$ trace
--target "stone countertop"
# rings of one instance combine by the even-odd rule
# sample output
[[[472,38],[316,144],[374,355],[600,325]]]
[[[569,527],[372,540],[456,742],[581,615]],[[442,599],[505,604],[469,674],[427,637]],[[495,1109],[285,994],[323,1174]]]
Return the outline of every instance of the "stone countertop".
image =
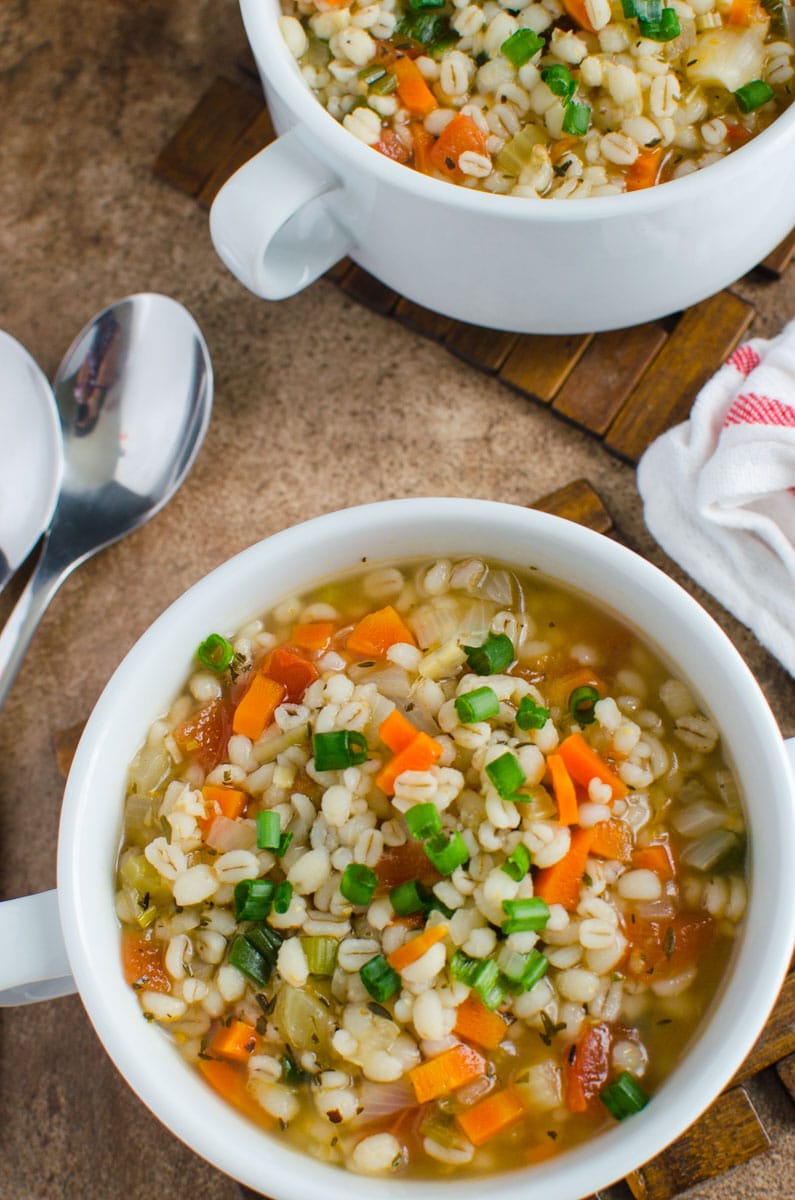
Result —
[[[235,0],[152,0],[132,6],[121,0],[6,0],[0,8],[0,252],[0,326],[23,342],[50,376],[80,326],[96,311],[123,294],[147,290],[170,293],[188,305],[204,330],[215,363],[216,401],[209,435],[190,477],[172,503],[144,528],[81,567],[64,586],[42,622],[0,720],[0,887],[5,898],[53,886],[61,780],[56,767],[52,737],[86,716],[125,651],[171,600],[225,558],[265,535],[320,512],[389,496],[460,495],[526,503],[580,475],[588,478],[603,497],[623,537],[694,592],[727,631],[755,672],[786,734],[794,733],[793,682],[748,632],[687,580],[651,541],[643,523],[633,472],[591,439],[398,325],[363,310],[325,280],[279,305],[256,301],[225,271],[211,248],[205,212],[153,177],[154,157],[216,75],[231,74],[244,41]],[[6,1200],[131,1200],[158,1195],[173,1199],[236,1200],[237,1186],[183,1147],[139,1103],[103,1052],[76,997],[0,1012],[0,1120],[6,1149],[1,1192]],[[793,1197],[794,1109],[769,1071],[750,1085],[774,1151],[691,1191],[691,1200],[753,1200]],[[795,269],[774,288],[744,279],[736,288],[759,309],[752,332],[774,334],[795,311]]]

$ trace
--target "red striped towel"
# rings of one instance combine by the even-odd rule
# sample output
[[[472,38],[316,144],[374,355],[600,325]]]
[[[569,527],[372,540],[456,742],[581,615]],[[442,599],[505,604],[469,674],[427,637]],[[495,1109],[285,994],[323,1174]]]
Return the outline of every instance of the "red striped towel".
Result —
[[[666,552],[730,611],[752,629],[761,642],[795,675],[795,320],[772,340],[754,339],[738,347],[698,395],[689,420],[664,434],[648,448],[639,464],[638,481],[648,528]]]

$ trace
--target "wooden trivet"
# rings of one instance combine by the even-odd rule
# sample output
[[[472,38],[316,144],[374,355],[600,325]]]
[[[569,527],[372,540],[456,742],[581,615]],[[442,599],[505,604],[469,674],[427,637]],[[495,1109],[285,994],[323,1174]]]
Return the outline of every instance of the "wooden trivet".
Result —
[[[626,1183],[635,1200],[674,1200],[681,1192],[718,1175],[768,1150],[772,1143],[743,1084],[763,1070],[775,1067],[778,1078],[795,1102],[795,971],[788,975],[773,1011],[755,1046],[731,1084],[685,1134],[654,1159],[628,1177]],[[578,479],[535,501],[530,507],[568,519],[607,535],[616,535],[611,516],[597,493],[586,479]],[[72,725],[54,737],[54,747],[59,771],[66,777],[84,724]],[[240,1191],[245,1200],[258,1200],[259,1194],[240,1184]],[[614,1190],[608,1189],[589,1200],[613,1200]]]
[[[347,259],[340,262],[327,275],[352,299],[443,345],[446,349],[599,439],[609,452],[634,465],[657,435],[687,417],[697,392],[737,345],[755,316],[752,305],[727,289],[678,314],[627,329],[586,335],[519,335],[468,325],[434,313],[404,298]],[[221,186],[243,163],[276,136],[252,74],[251,59],[242,61],[243,83],[217,78],[158,156],[153,169],[163,179],[208,208]],[[795,254],[795,229],[757,268],[767,277],[780,278]]]

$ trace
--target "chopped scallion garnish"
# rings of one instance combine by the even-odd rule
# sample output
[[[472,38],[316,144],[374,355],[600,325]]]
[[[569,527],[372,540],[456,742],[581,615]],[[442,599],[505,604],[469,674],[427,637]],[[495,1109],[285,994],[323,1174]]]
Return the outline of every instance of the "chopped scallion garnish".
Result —
[[[471,957],[462,950],[458,949],[454,953],[450,961],[449,967],[450,973],[454,979],[471,987],[474,983],[475,978],[483,960]]]
[[[377,876],[367,865],[351,863],[346,866],[339,884],[340,893],[353,904],[360,906],[368,905],[377,887]]]
[[[461,723],[466,724],[487,720],[499,714],[499,700],[493,689],[486,685],[457,697],[454,702],[455,708]]]
[[[272,881],[264,879],[244,879],[236,883],[234,890],[235,916],[236,920],[262,921],[268,916],[276,886]]]
[[[584,136],[587,132],[590,124],[591,114],[591,109],[588,105],[570,101],[566,106],[562,126],[563,131],[571,135]]]
[[[338,730],[314,734],[312,739],[315,770],[320,772],[343,769],[366,762],[368,755],[367,741],[363,734],[354,730]]]
[[[623,1072],[614,1083],[603,1089],[600,1094],[601,1100],[615,1118],[621,1120],[642,1110],[648,1102],[649,1098],[629,1072]]]
[[[291,843],[294,836],[292,832],[286,832],[281,834],[278,846],[275,851],[275,855],[280,858],[285,854]]]
[[[292,898],[293,886],[290,882],[285,880],[279,883],[276,888],[273,901],[273,909],[277,914],[282,915],[288,911]]]
[[[389,964],[383,955],[377,955],[362,966],[359,971],[360,978],[369,994],[377,1001],[381,1003],[395,995],[400,989],[401,985],[400,976]]]
[[[517,68],[524,65],[544,47],[544,40],[529,28],[524,28],[515,30],[500,46],[500,52]]]
[[[216,633],[211,633],[197,648],[196,655],[201,664],[211,670],[218,673],[225,671],[232,661],[234,654],[234,649],[230,642],[222,636]]]
[[[573,95],[576,89],[576,82],[567,67],[561,64],[555,64],[541,69],[541,78],[553,94],[565,100],[569,100]]]
[[[543,728],[549,718],[549,709],[538,704],[529,695],[523,697],[516,712],[516,724],[523,730]]]
[[[473,672],[479,675],[488,675],[502,672],[513,662],[515,654],[513,643],[506,634],[491,635],[481,646],[463,646],[469,667]]]
[[[405,916],[416,912],[425,910],[427,902],[425,892],[419,880],[415,879],[398,885],[391,889],[389,896],[390,902],[395,913],[399,916]]]
[[[526,780],[526,775],[515,755],[509,751],[507,751],[486,765],[486,773],[501,797],[508,800]]]
[[[273,969],[273,964],[266,960],[250,942],[247,937],[241,935],[236,937],[232,943],[228,956],[228,962],[258,986],[263,987],[268,983]]]
[[[460,831],[456,830],[448,837],[442,832],[435,834],[424,843],[424,851],[432,864],[440,874],[450,876],[459,866],[463,866],[469,859],[469,852]]]
[[[769,84],[761,80],[754,80],[735,90],[733,94],[741,111],[747,113],[752,111],[774,98],[775,93]]]
[[[529,850],[525,844],[520,841],[502,865],[502,870],[507,874],[515,881],[520,881],[525,877],[530,866],[531,858]]]
[[[550,918],[550,911],[545,901],[538,896],[529,898],[503,901],[502,906],[507,918],[502,924],[502,932],[508,936],[513,933],[544,930]]]
[[[599,699],[599,692],[595,687],[586,685],[574,689],[569,697],[569,709],[573,718],[581,725],[593,724],[595,718],[595,706]]]
[[[678,15],[673,8],[663,8],[659,18],[646,20],[639,16],[638,21],[639,29],[642,36],[651,40],[659,42],[670,42],[681,34],[681,28]]]
[[[265,810],[256,814],[257,845],[258,849],[278,850],[281,835],[280,818],[279,813],[273,810]]]
[[[442,828],[441,816],[437,807],[431,802],[411,806],[404,815],[409,832],[415,840],[424,840],[440,832]]]
[[[413,11],[421,11],[426,9],[439,8],[444,6],[445,0],[408,0],[409,6]]]

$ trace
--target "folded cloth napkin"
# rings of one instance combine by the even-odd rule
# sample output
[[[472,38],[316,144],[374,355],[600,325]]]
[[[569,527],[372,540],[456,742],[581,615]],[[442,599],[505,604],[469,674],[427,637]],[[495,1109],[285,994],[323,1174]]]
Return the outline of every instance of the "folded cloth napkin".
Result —
[[[795,676],[795,324],[794,320],[773,340],[753,339],[739,346],[698,395],[689,420],[666,432],[649,447],[638,464],[638,480],[647,527],[665,551],[755,634],[761,643]]]

